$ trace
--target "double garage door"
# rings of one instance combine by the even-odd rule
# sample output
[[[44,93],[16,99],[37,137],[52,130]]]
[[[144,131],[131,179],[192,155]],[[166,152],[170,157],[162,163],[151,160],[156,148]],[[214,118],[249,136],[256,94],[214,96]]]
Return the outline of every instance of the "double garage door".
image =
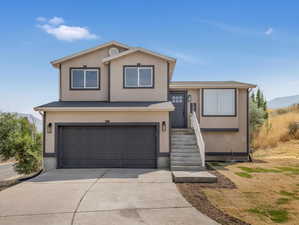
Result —
[[[111,125],[107,126],[91,125],[65,125],[63,126],[58,126],[58,135],[56,136],[58,139],[57,153],[58,161],[58,168],[156,168],[157,132],[156,126],[144,125]]]

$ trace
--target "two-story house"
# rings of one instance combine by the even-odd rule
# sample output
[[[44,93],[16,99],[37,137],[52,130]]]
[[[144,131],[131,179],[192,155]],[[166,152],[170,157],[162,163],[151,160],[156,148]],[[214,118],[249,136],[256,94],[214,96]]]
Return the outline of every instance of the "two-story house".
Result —
[[[44,142],[43,149],[45,169],[62,168],[102,168],[112,167],[135,168],[170,168],[176,170],[197,170],[203,168],[205,160],[226,160],[230,159],[247,160],[249,152],[248,113],[248,93],[255,85],[231,81],[223,82],[171,82],[176,59],[142,48],[132,47],[114,41],[50,62],[59,72],[59,100],[34,108],[43,114],[44,134]]]

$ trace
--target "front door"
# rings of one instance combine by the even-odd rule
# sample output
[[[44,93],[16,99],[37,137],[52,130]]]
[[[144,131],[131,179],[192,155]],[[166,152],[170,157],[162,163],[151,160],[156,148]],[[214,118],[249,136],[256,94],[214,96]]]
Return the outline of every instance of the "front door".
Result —
[[[175,108],[175,111],[171,112],[172,128],[186,128],[186,97],[185,92],[170,92],[170,100],[173,104]]]

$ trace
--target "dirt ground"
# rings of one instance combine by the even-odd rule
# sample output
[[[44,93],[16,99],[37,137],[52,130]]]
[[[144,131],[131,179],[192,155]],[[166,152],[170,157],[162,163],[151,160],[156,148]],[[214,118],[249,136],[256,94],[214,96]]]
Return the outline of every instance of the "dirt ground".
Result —
[[[259,150],[253,154],[254,161],[243,163],[212,163],[211,165],[214,169],[232,182],[232,184],[227,186],[223,186],[218,183],[217,185],[204,186],[199,184],[186,184],[178,185],[183,194],[193,205],[205,197],[207,198],[207,202],[222,212],[222,217],[218,212],[214,217],[221,217],[217,221],[223,224],[244,224],[261,225],[276,224],[299,225],[299,140],[281,144],[272,149]],[[206,214],[210,213],[215,214],[215,210],[208,210]],[[229,216],[240,220],[235,221],[231,218],[231,223]],[[197,193],[197,197],[193,194],[190,192]],[[200,210],[205,210],[198,207],[196,207]]]

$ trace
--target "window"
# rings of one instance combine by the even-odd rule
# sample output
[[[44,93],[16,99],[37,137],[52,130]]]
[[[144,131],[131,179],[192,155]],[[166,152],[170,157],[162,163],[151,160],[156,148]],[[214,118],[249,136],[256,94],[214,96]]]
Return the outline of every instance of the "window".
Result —
[[[124,66],[124,87],[127,88],[153,88],[153,71],[154,67],[152,66]]]
[[[202,112],[203,116],[236,116],[236,90],[234,89],[203,89],[203,108]]]
[[[82,69],[80,68],[72,68],[71,71],[71,89],[99,89],[99,72],[100,72],[99,68],[95,69],[91,68]]]

